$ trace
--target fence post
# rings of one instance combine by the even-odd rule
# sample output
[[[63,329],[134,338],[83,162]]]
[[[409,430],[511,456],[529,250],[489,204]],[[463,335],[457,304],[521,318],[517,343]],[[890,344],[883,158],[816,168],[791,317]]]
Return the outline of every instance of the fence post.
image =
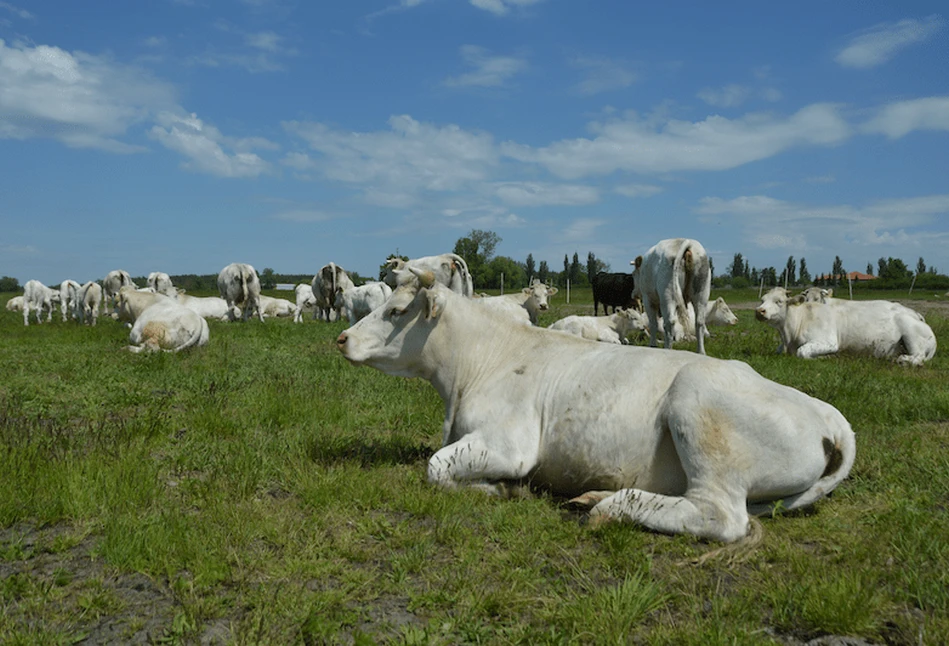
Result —
[[[504,296],[504,274],[502,271],[500,274],[500,283],[501,287],[500,294]]]
[[[852,294],[852,280],[848,275],[849,295],[851,301],[853,299]]]
[[[915,274],[909,290],[909,294],[912,294],[913,289],[917,278],[918,277],[918,273],[916,274]]]
[[[566,281],[566,303],[569,304],[570,302],[570,282],[568,278]]]

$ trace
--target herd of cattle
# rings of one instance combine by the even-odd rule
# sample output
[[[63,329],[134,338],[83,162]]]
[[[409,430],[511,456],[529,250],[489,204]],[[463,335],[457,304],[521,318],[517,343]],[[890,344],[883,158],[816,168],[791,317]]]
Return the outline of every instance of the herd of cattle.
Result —
[[[786,511],[809,505],[830,493],[848,475],[855,458],[855,437],[848,421],[831,405],[761,376],[744,363],[706,357],[704,343],[709,323],[733,325],[738,321],[721,298],[709,305],[711,274],[707,252],[696,240],[672,239],[661,241],[633,262],[632,274],[599,274],[594,282],[595,316],[569,316],[544,329],[536,325],[556,289],[537,281],[515,294],[492,296],[475,294],[466,261],[455,253],[389,262],[384,280],[356,287],[343,269],[332,262],[319,270],[310,285],[297,285],[295,302],[261,296],[259,278],[251,265],[235,263],[224,268],[217,279],[221,298],[195,298],[176,290],[166,274],[150,274],[147,288],[137,289],[126,272],[110,272],[101,285],[64,282],[58,291],[30,280],[22,297],[24,324],[32,313],[50,320],[55,302],[81,321],[95,324],[100,303],[131,325],[130,350],[176,350],[208,343],[208,318],[231,320],[292,315],[297,322],[307,310],[324,320],[346,316],[352,325],[338,336],[337,348],[351,364],[372,366],[390,375],[429,379],[446,404],[442,447],[428,462],[428,480],[445,487],[468,486],[501,495],[526,484],[566,496],[597,519],[626,519],[662,533],[685,533],[730,543],[748,534],[751,515],[765,513],[779,504]],[[779,331],[780,351],[807,358],[848,351],[890,358],[917,366],[934,357],[936,337],[921,315],[897,302],[836,300],[828,290],[810,289],[795,297],[778,287],[765,294],[754,316]],[[665,348],[682,339],[695,340],[698,353],[656,349],[661,334]],[[647,331],[652,348],[626,344],[627,333]]]

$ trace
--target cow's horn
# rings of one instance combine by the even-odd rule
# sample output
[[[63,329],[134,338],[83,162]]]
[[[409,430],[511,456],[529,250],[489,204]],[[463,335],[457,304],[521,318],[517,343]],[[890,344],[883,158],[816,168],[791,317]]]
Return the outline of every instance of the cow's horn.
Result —
[[[435,282],[435,277],[433,272],[428,270],[422,270],[415,267],[408,267],[411,272],[417,277],[422,287],[429,288],[433,286]]]

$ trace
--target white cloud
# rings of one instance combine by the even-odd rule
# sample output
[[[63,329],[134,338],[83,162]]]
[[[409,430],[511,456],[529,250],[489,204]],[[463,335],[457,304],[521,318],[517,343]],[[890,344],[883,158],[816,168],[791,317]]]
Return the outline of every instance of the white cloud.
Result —
[[[19,7],[4,1],[0,1],[0,8],[9,12],[22,19],[29,20],[35,20],[35,16],[28,11]]]
[[[598,230],[603,226],[609,223],[605,219],[581,218],[571,222],[559,232],[558,241],[566,243],[577,242],[575,243],[597,240],[599,236]]]
[[[544,0],[469,0],[471,5],[490,12],[496,15],[501,16],[506,14],[514,7],[519,8],[537,4]]]
[[[251,33],[245,34],[244,39],[246,44],[257,49],[275,53],[285,51],[281,44],[283,37],[271,31],[265,31],[263,32]]]
[[[108,59],[79,52],[70,53],[56,47],[40,45],[35,47],[17,43],[9,47],[0,39],[0,138],[26,139],[35,137],[52,138],[72,147],[88,147],[123,153],[139,151],[143,148],[119,140],[132,126],[148,119],[154,111],[174,106],[175,92],[171,86],[155,79],[145,70],[116,63]]]
[[[634,198],[641,197],[649,197],[663,191],[664,189],[658,186],[645,184],[629,184],[615,187],[614,190],[615,192],[625,196]]]
[[[517,73],[525,71],[528,65],[525,59],[512,56],[491,56],[485,48],[472,45],[465,45],[460,48],[461,55],[467,66],[474,68],[473,70],[456,77],[450,77],[444,81],[445,85],[453,87],[463,87],[468,86],[491,87],[501,86]]]
[[[222,177],[232,178],[239,177],[256,177],[271,170],[269,163],[247,150],[262,143],[271,149],[274,145],[262,139],[234,139],[222,135],[218,129],[205,123],[194,114],[185,116],[164,111],[157,116],[158,125],[153,126],[149,133],[151,137],[166,147],[187,157],[189,161],[183,163],[182,167],[189,170],[203,172]],[[225,151],[225,146],[236,151],[230,154]]]
[[[732,120],[713,115],[698,123],[667,119],[642,119],[635,114],[605,123],[590,124],[597,137],[563,140],[538,149],[505,141],[501,151],[512,159],[540,164],[559,177],[571,179],[620,171],[647,173],[690,170],[724,170],[771,157],[794,147],[837,144],[851,135],[850,126],[838,115],[836,106],[829,104],[812,104],[787,117],[756,113]]]
[[[836,55],[835,60],[840,66],[864,69],[874,67],[887,62],[901,50],[913,44],[923,42],[932,37],[943,28],[943,20],[938,16],[933,15],[921,20],[913,19],[906,19],[893,23],[883,23],[868,29],[851,40],[849,44]]]
[[[514,206],[525,206],[584,205],[596,203],[599,199],[599,194],[596,188],[590,186],[572,185],[566,185],[532,182],[509,182],[498,184],[495,193],[504,203]]]
[[[285,221],[302,223],[311,222],[323,222],[333,219],[334,215],[319,210],[297,209],[282,211],[274,214],[270,217],[273,219]]]
[[[700,91],[697,96],[708,104],[717,107],[735,107],[743,103],[748,99],[751,94],[751,89],[745,86],[735,84],[731,84],[718,89],[706,88]]]
[[[584,72],[586,77],[573,88],[574,92],[584,95],[592,95],[607,91],[626,88],[638,80],[638,74],[630,69],[624,63],[604,58],[580,57],[571,60],[571,66]]]
[[[346,132],[334,130],[323,124],[303,122],[284,122],[284,129],[300,137],[319,155],[314,159],[312,168],[318,171],[326,178],[362,187],[377,194],[402,196],[399,202],[406,203],[405,196],[415,196],[423,192],[448,192],[470,187],[487,179],[490,171],[498,162],[498,154],[491,136],[485,133],[466,131],[455,125],[440,126],[419,122],[407,115],[396,115],[388,120],[389,130],[372,132]],[[307,161],[298,155],[286,161],[299,164]]]
[[[915,130],[949,130],[949,96],[943,96],[904,101],[890,104],[879,110],[877,114],[861,126],[864,132],[884,134],[891,139],[897,139]]]

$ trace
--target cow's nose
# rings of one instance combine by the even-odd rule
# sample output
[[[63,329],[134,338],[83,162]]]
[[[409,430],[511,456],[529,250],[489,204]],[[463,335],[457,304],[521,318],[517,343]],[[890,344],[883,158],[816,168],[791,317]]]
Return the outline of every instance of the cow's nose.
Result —
[[[348,339],[346,332],[344,330],[338,337],[336,342],[338,347],[341,349],[344,347]]]

